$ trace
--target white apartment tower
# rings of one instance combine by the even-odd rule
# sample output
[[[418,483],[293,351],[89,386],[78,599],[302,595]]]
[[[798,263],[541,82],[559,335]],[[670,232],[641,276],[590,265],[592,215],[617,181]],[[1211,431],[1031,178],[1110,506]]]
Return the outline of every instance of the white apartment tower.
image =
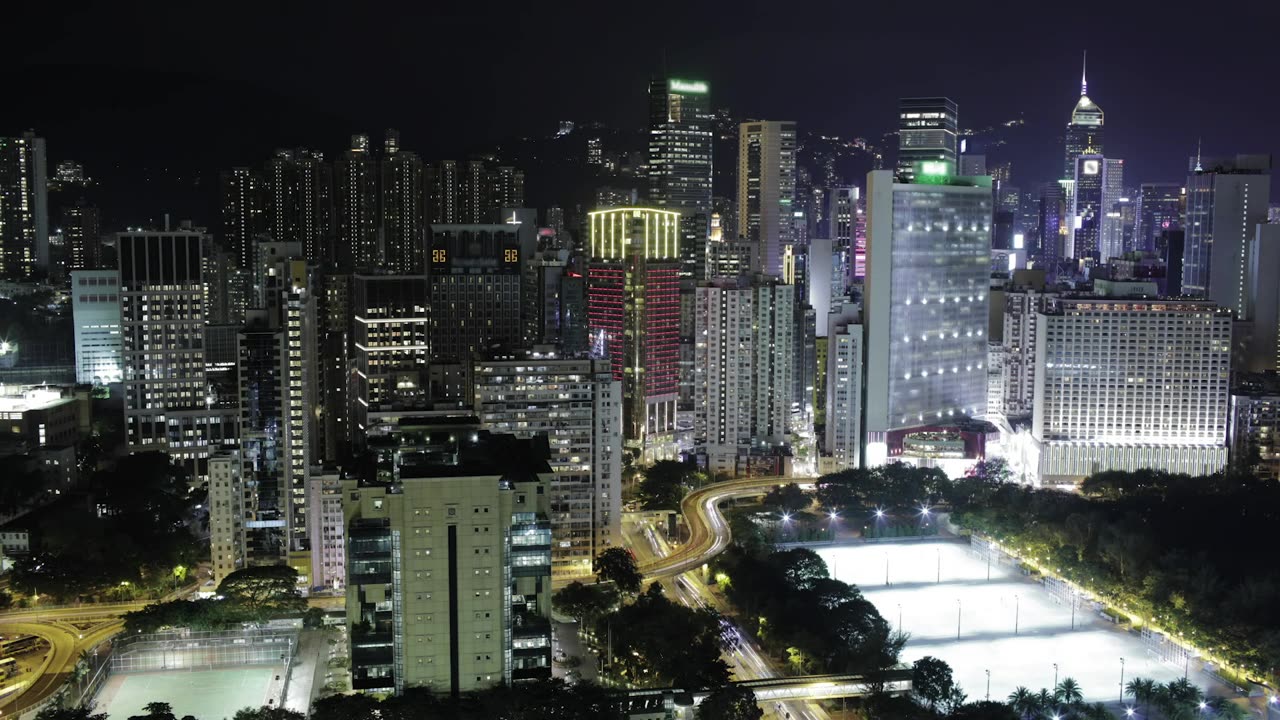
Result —
[[[244,568],[246,561],[246,544],[243,507],[243,485],[241,480],[240,461],[235,451],[217,453],[208,460],[209,473],[208,494],[210,541],[215,586],[231,573]]]
[[[621,545],[622,391],[607,360],[538,357],[534,352],[497,356],[474,364],[475,411],[484,429],[528,439],[537,434],[547,434],[551,455],[548,461],[555,476],[551,484],[550,513],[552,537],[552,579],[558,585],[592,575],[594,558],[608,548]]]
[[[828,343],[826,401],[826,429],[825,447],[833,462],[833,470],[860,467],[862,435],[863,335],[860,307],[852,303],[844,303],[827,316],[827,339]]]
[[[1036,341],[1036,373],[1032,435],[1039,448],[1040,483],[1075,482],[1100,471],[1151,468],[1194,475],[1209,475],[1223,468],[1227,460],[1227,422],[1230,399],[1231,311],[1208,302],[1164,299],[1091,298],[1062,298],[1040,315]]]
[[[77,383],[103,385],[120,381],[122,377],[122,361],[121,310],[119,272],[115,270],[79,270],[71,272],[71,295],[74,330]]]
[[[705,447],[712,471],[734,473],[739,453],[755,443],[779,444],[786,442],[791,414],[796,326],[794,319],[795,289],[774,279],[758,275],[754,278],[722,278],[700,284],[695,290],[695,444]]]

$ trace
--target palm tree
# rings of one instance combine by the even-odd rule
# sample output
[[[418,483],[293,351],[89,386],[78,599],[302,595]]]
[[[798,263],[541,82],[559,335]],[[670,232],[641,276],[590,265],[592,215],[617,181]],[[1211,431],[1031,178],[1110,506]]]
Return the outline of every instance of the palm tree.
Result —
[[[1214,710],[1216,717],[1223,718],[1226,720],[1245,720],[1249,715],[1240,705],[1220,696],[1214,696],[1207,699],[1206,704]]]
[[[1038,709],[1037,695],[1024,686],[1018,686],[1008,697],[1008,703],[1024,720],[1034,715]]]
[[[1076,710],[1076,716],[1085,720],[1115,720],[1115,716],[1107,709],[1104,703],[1100,702],[1083,705]]]
[[[1054,698],[1059,702],[1074,707],[1083,702],[1083,696],[1082,691],[1077,681],[1070,677],[1066,677],[1061,680],[1054,691]]]
[[[1154,697],[1155,693],[1156,684],[1153,680],[1144,678],[1133,678],[1126,686],[1126,692],[1134,698],[1135,702],[1143,704],[1144,716],[1149,709],[1151,701]]]
[[[1039,692],[1035,694],[1036,706],[1037,713],[1042,713],[1053,714],[1052,711],[1056,706],[1056,702],[1053,694],[1046,689],[1042,688]]]

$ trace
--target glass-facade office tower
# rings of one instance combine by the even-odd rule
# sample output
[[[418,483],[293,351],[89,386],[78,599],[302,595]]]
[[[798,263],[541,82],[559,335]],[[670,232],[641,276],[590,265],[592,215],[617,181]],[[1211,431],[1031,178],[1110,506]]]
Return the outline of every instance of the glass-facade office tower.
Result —
[[[195,478],[206,475],[208,455],[226,440],[235,441],[235,419],[225,417],[206,394],[204,291],[201,252],[210,237],[199,231],[119,233],[116,240],[119,265],[125,429],[129,452],[162,451],[189,468]]]
[[[1103,138],[1104,115],[1102,109],[1087,96],[1087,81],[1082,71],[1081,92],[1080,97],[1072,112],[1064,137],[1065,155],[1062,178],[1072,180],[1075,176],[1075,162],[1078,157],[1085,154],[1104,155]]]
[[[1096,154],[1086,154],[1076,157],[1072,195],[1070,256],[1079,260],[1090,259],[1103,263],[1109,259],[1123,254],[1122,240],[1123,235],[1119,227],[1111,227],[1119,224],[1119,218],[1109,218],[1108,214],[1119,201],[1123,191],[1123,160],[1105,158]]]
[[[1163,257],[1165,248],[1158,246],[1163,231],[1181,229],[1185,210],[1185,187],[1179,183],[1143,183],[1140,188],[1135,215],[1134,241],[1135,249],[1145,252],[1154,252]]]
[[[432,356],[443,361],[469,363],[492,346],[519,347],[523,338],[521,295],[523,281],[521,249],[516,224],[482,225],[438,225],[432,225],[428,256],[431,305]]]
[[[1041,483],[1074,482],[1101,471],[1149,468],[1200,476],[1212,474],[1225,467],[1232,329],[1231,312],[1210,302],[1113,298],[1059,298],[1037,318],[1032,438],[1040,445],[1038,473]]]
[[[618,208],[589,213],[590,257],[588,268],[588,311],[591,351],[595,357],[608,357],[614,378],[623,383],[623,435],[627,444],[642,451],[641,463],[674,456],[679,374],[680,301],[679,288],[679,212],[647,208]]]
[[[902,98],[899,105],[899,148],[896,170],[899,180],[908,181],[914,178],[919,164],[923,162],[946,162],[946,173],[955,173],[957,163],[958,109],[956,103],[945,97]]]
[[[1233,158],[1192,158],[1186,186],[1186,214],[1182,285],[1183,294],[1205,297],[1224,307],[1232,309],[1241,320],[1247,317],[1247,300],[1249,293],[1247,268],[1250,248],[1255,236],[1255,225],[1266,222],[1269,203],[1271,159],[1265,155],[1239,155]]]
[[[896,183],[893,171],[874,171],[868,174],[868,258],[864,298],[865,352],[865,465],[876,465],[886,461],[890,431],[944,424],[987,412],[987,336],[993,195],[989,179],[929,175],[929,182]]]
[[[649,87],[650,116],[648,150],[649,197],[652,206],[681,212],[683,222],[681,244],[682,276],[700,279],[705,276],[705,248],[712,201],[712,115],[707,82],[669,78],[652,80]]]
[[[37,267],[48,266],[48,204],[45,147],[45,140],[29,132],[19,137],[0,137],[0,277],[21,280],[32,277]]]
[[[431,340],[427,279],[423,276],[355,275],[352,284],[353,347],[355,352],[353,394],[348,403],[352,423],[349,429],[352,443],[359,447],[364,445],[368,429],[383,416],[419,406],[427,397],[427,369],[430,356]]]
[[[763,273],[781,277],[783,248],[794,241],[793,211],[796,182],[796,123],[782,121],[759,121],[740,124],[739,131],[737,233],[760,248],[760,265]]]

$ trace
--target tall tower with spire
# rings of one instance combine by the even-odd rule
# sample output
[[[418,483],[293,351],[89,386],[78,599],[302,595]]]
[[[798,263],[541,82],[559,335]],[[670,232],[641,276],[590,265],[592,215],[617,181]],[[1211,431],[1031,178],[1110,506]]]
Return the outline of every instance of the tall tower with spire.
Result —
[[[1104,115],[1102,109],[1087,96],[1087,65],[1082,64],[1081,92],[1079,99],[1072,112],[1065,134],[1065,157],[1062,178],[1073,179],[1075,174],[1075,162],[1078,157],[1085,154],[1103,155],[1103,131]],[[1085,58],[1087,64],[1087,52]]]

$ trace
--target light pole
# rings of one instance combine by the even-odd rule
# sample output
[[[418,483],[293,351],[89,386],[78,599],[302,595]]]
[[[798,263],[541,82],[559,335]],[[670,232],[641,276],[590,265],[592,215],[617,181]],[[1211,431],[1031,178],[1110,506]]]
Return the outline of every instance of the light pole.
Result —
[[[962,607],[961,600],[957,598],[957,640],[961,639],[960,638],[961,632],[961,617]]]
[[[885,551],[885,584],[886,586],[890,585],[890,562],[889,553]]]
[[[989,669],[985,669],[986,677],[986,700],[990,702],[990,681],[991,673]]]
[[[1121,668],[1120,671],[1120,688],[1119,695],[1120,703],[1123,704],[1124,692],[1124,681],[1125,659],[1121,656],[1120,661]]]
[[[1019,635],[1019,624],[1020,604],[1020,600],[1019,596],[1015,593],[1015,635]]]
[[[991,577],[991,552],[989,548],[986,555],[986,564],[987,576],[986,578],[989,583]]]
[[[937,562],[937,577],[936,582],[940,584],[940,548],[936,548]]]
[[[1053,687],[1056,689],[1058,685],[1058,679],[1059,667],[1057,663],[1053,663],[1054,673],[1054,680]]]
[[[1071,611],[1071,629],[1074,630],[1075,615],[1077,594],[1073,589],[1070,597]]]
[[[898,615],[898,631],[901,635],[902,629],[902,607],[901,603],[897,603]]]

